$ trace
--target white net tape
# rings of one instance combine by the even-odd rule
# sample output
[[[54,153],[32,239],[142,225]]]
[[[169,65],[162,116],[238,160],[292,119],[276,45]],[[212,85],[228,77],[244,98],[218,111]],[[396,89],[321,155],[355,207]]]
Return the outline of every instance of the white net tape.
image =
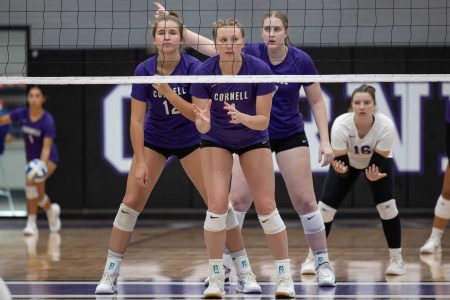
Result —
[[[0,77],[0,84],[28,84],[51,85],[68,85],[121,84],[170,83],[252,83],[275,82],[308,82],[331,83],[341,83],[388,82],[450,82],[450,74],[344,74],[338,75],[242,75],[198,76],[194,75],[178,76],[102,76],[56,77]]]

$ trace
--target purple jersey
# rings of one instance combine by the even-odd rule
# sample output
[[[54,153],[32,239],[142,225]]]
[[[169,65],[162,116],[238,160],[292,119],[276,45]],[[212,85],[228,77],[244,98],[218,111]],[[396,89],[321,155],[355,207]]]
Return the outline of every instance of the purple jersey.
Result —
[[[166,148],[183,148],[193,146],[200,143],[200,135],[196,129],[195,124],[183,116],[165,97],[152,87],[152,84],[132,84],[132,90],[131,97],[136,100],[146,102],[148,109],[146,115],[144,127],[144,141],[156,146]],[[199,62],[196,58],[183,53],[182,52],[180,61],[171,75],[188,75],[193,74]],[[157,74],[157,56],[153,56],[138,65],[134,74],[136,76],[152,76]],[[170,86],[180,97],[191,103],[191,96],[189,92],[190,84],[186,83],[171,83]]]
[[[450,97],[447,101],[446,110],[446,122],[449,123],[450,123]]]
[[[40,159],[43,146],[43,142],[45,137],[55,139],[56,135],[56,130],[54,120],[49,112],[45,111],[41,118],[34,122],[30,119],[29,112],[29,107],[18,108],[10,112],[10,119],[14,122],[18,122],[21,126],[25,143],[26,157],[27,161],[34,159]],[[59,157],[55,143],[52,143],[50,153],[49,159],[55,163],[58,163]]]
[[[224,102],[235,105],[236,109],[240,112],[251,115],[256,115],[256,97],[274,92],[276,87],[273,83],[259,83],[255,84],[245,83],[239,84],[235,83],[231,84],[216,84],[200,83],[191,85],[191,94],[196,97],[202,99],[212,99],[211,114],[211,128],[209,132],[201,137],[205,139],[235,149],[240,149],[256,143],[268,141],[268,134],[267,130],[260,131],[251,129],[241,124],[230,124],[230,117],[224,107]],[[264,75],[271,74],[270,68],[262,61],[246,54],[242,54],[242,66],[237,75]],[[219,65],[220,56],[215,56],[202,63],[197,69],[198,75],[221,75],[221,71]]]
[[[313,83],[285,83],[281,82],[277,84],[278,88],[273,98],[270,123],[269,128],[269,134],[271,139],[279,139],[287,137],[304,130],[304,125],[303,118],[299,110],[299,93],[302,85],[307,86]],[[269,59],[267,45],[263,43],[247,43],[244,48],[245,53],[259,58],[268,64],[274,74],[279,75],[317,75],[318,73],[310,56],[301,50],[288,45],[288,52],[286,58],[280,63],[276,65],[272,64]]]

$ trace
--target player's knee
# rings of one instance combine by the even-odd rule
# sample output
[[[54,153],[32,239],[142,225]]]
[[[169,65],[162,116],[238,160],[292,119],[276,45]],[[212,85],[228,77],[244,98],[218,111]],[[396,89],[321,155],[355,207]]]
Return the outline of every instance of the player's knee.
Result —
[[[243,193],[235,192],[230,192],[229,200],[235,210],[240,211],[248,211],[252,203],[252,200],[250,196]]]
[[[398,214],[398,210],[397,208],[395,199],[392,199],[378,204],[376,207],[380,216],[382,220],[389,220],[395,218]]]
[[[324,221],[322,215],[319,210],[314,211],[314,212],[303,215],[300,216],[302,225],[304,230],[305,234],[314,234],[321,231],[325,230]]]
[[[337,211],[336,209],[328,205],[321,201],[319,201],[318,207],[322,216],[324,222],[327,223],[332,222]]]
[[[25,193],[26,197],[28,200],[35,199],[39,197],[39,194],[36,186],[34,185],[26,185],[25,188]]]
[[[204,224],[204,228],[206,231],[213,232],[219,232],[227,229],[227,221],[228,211],[224,214],[216,214],[207,210]]]
[[[45,196],[41,198],[38,204],[39,207],[44,208],[49,201],[49,199],[47,195],[43,195]]]
[[[443,195],[440,195],[436,204],[434,212],[436,216],[442,219],[450,219],[450,201],[448,198],[444,198]]]
[[[119,208],[118,212],[114,221],[113,226],[123,231],[129,232],[133,232],[138,217],[140,213],[137,211],[129,207],[123,203],[122,203]]]
[[[258,215],[258,218],[263,228],[265,234],[276,234],[286,230],[286,227],[277,209],[274,209],[270,214],[266,215]]]
[[[228,207],[228,212],[226,220],[226,230],[230,230],[240,225],[238,221],[234,210],[232,205],[230,203]]]
[[[306,214],[316,211],[318,206],[316,201],[315,197],[311,195],[304,194],[295,202],[299,203],[294,207],[298,207],[300,212],[298,213]]]

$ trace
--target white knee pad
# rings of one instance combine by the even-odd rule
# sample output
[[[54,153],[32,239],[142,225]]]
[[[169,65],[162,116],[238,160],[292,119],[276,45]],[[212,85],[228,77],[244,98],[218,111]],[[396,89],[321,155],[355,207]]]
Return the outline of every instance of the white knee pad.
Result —
[[[321,201],[319,201],[318,206],[323,218],[323,221],[326,223],[332,222],[337,211],[336,209],[326,204]]]
[[[391,199],[391,200],[386,201],[379,204],[376,207],[378,211],[381,218],[381,219],[385,220],[389,220],[394,218],[398,215],[398,211],[396,205],[395,199]]]
[[[258,215],[258,218],[261,224],[265,234],[275,234],[283,231],[287,229],[277,209],[276,208],[273,212],[268,215]]]
[[[33,199],[38,198],[39,194],[36,186],[25,186],[25,194],[27,199]]]
[[[443,219],[450,219],[450,200],[446,199],[441,195],[440,196],[436,204],[434,213],[435,213],[436,216]]]
[[[38,206],[42,208],[44,208],[44,207],[47,203],[49,200],[47,195],[43,195],[45,196],[39,201]]]
[[[321,214],[319,210],[315,210],[317,211],[308,214],[302,215],[300,215],[300,217],[303,228],[305,234],[312,234],[325,230],[324,222]]]
[[[219,232],[227,229],[227,220],[228,212],[222,215],[213,213],[207,210],[204,224],[204,228],[206,231],[213,232]]]
[[[133,231],[138,217],[140,213],[130,208],[124,204],[122,203],[119,208],[118,212],[114,221],[113,226],[119,229],[127,232],[131,232]]]
[[[228,214],[226,220],[226,230],[229,230],[239,226],[239,222],[238,221],[234,210],[231,204],[229,202],[228,210]]]

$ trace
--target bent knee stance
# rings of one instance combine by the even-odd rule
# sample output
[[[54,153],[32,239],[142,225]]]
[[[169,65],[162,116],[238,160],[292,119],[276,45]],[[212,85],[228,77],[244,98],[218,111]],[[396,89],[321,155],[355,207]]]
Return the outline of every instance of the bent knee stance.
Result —
[[[238,221],[234,210],[232,205],[229,203],[228,207],[228,211],[226,219],[226,230],[230,230],[240,225]]]
[[[321,201],[319,201],[318,207],[320,211],[324,222],[327,223],[332,222],[337,211],[338,210],[328,205]]]
[[[442,219],[450,219],[450,200],[446,199],[441,195],[440,196],[436,204],[434,212],[435,216],[436,216]]]
[[[228,212],[224,214],[216,214],[212,212],[208,211],[207,210],[204,225],[204,230],[211,232],[219,232],[227,229],[227,220]]]
[[[118,212],[114,221],[113,226],[123,231],[129,232],[133,232],[138,217],[140,213],[122,203],[119,208]]]
[[[263,228],[265,234],[276,234],[286,230],[286,227],[277,209],[276,208],[273,212],[268,215],[258,215],[258,218]]]
[[[44,208],[47,204],[49,201],[49,199],[47,195],[43,195],[45,196],[39,201],[38,206],[42,208]]]
[[[398,215],[398,208],[397,210],[395,199],[392,199],[378,204],[376,207],[380,216],[382,220],[390,220],[394,218]]]

